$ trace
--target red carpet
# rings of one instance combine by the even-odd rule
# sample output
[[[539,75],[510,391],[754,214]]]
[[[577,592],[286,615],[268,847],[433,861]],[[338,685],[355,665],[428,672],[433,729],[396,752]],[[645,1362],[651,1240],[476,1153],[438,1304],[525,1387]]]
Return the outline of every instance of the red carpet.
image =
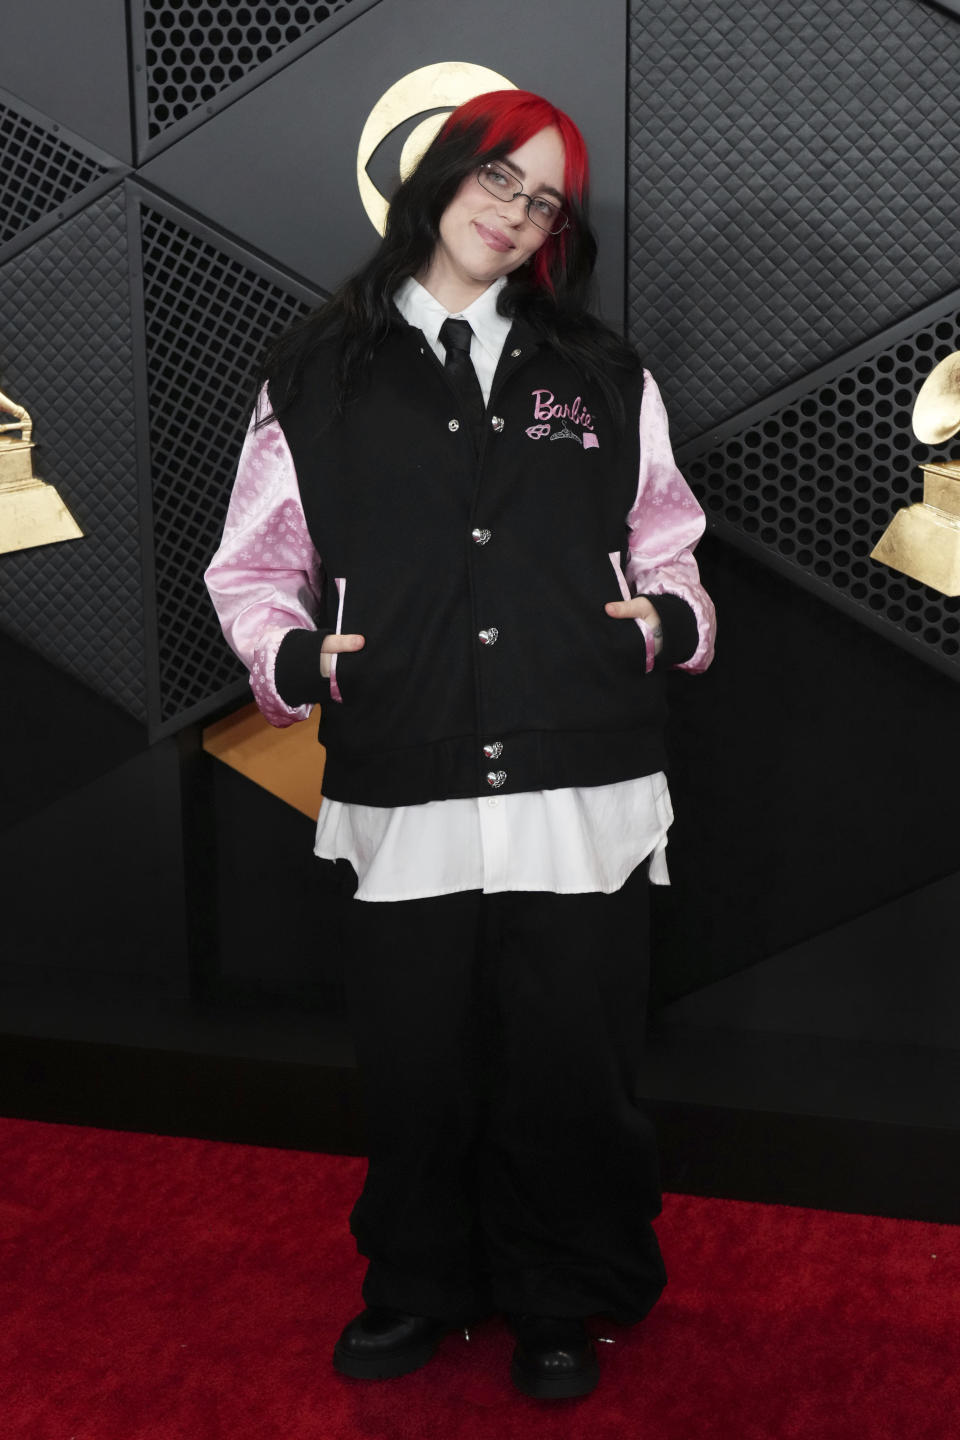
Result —
[[[594,1324],[617,1343],[600,1346],[601,1384],[591,1398],[551,1404],[519,1396],[507,1380],[512,1338],[499,1320],[479,1328],[470,1344],[451,1334],[427,1369],[399,1380],[372,1384],[336,1377],[329,1356],[340,1327],[357,1309],[362,1265],[345,1226],[363,1177],[362,1160],[1,1119],[0,1270],[3,1309],[0,1428],[12,1440],[409,1440],[453,1440],[653,1437],[669,1440],[953,1440],[960,1432],[960,1228],[670,1195],[658,1226],[671,1278],[665,1297],[646,1321],[630,1330]]]

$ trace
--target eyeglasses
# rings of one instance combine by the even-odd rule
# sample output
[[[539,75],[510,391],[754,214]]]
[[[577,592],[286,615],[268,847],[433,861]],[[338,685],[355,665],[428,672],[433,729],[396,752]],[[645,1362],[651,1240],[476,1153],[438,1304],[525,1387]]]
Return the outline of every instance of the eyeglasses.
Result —
[[[516,178],[493,164],[483,164],[478,169],[476,178],[481,187],[494,196],[505,199],[508,203],[522,196],[526,201],[526,215],[536,227],[551,235],[560,234],[569,224],[569,219],[558,205],[542,197],[526,195],[518,185]]]

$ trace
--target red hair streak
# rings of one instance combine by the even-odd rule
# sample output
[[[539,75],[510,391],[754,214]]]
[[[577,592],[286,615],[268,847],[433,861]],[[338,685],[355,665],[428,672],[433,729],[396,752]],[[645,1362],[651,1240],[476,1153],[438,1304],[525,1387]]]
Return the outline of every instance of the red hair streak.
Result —
[[[545,128],[553,126],[560,132],[565,152],[564,188],[567,196],[583,206],[589,185],[589,170],[586,144],[580,131],[570,117],[542,97],[523,90],[500,90],[479,95],[461,105],[450,114],[440,133],[441,140],[455,130],[476,126],[482,127],[477,155],[504,154],[517,148]],[[556,256],[562,265],[565,259],[567,229],[556,236],[550,236],[536,252],[531,263],[534,284],[553,292],[554,288],[550,274],[551,260]]]

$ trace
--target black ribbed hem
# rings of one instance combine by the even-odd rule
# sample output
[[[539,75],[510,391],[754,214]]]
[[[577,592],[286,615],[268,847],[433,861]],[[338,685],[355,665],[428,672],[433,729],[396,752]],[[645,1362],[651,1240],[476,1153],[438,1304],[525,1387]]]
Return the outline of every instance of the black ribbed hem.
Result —
[[[292,708],[307,704],[321,703],[329,697],[329,681],[322,676],[320,668],[320,654],[324,638],[332,632],[328,630],[314,631],[298,627],[285,635],[277,651],[274,676],[275,688],[285,704]]]
[[[685,663],[695,654],[699,643],[699,631],[695,614],[689,604],[679,596],[667,593],[647,595],[659,614],[663,630],[663,645],[656,662],[659,667],[669,667]]]
[[[503,736],[503,752],[495,762],[483,758],[481,743],[473,736],[385,752],[357,754],[328,745],[321,720],[319,739],[327,745],[323,785],[324,796],[343,802],[388,807],[426,803],[434,800],[563,788],[600,786],[640,777],[666,769],[666,755],[661,732],[648,730],[572,732],[527,732]],[[504,776],[501,784],[493,786],[485,779],[488,772]]]

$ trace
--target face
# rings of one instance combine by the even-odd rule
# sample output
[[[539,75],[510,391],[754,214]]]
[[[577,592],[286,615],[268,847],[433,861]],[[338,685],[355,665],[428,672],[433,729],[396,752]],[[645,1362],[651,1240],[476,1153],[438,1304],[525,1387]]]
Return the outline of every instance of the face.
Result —
[[[437,290],[455,288],[478,295],[496,280],[522,266],[550,237],[527,218],[525,199],[508,197],[522,188],[526,195],[541,195],[563,205],[565,152],[559,130],[548,126],[499,161],[498,165],[518,182],[503,195],[489,194],[477,181],[475,171],[465,179],[440,220],[438,243],[423,283],[438,298]]]

